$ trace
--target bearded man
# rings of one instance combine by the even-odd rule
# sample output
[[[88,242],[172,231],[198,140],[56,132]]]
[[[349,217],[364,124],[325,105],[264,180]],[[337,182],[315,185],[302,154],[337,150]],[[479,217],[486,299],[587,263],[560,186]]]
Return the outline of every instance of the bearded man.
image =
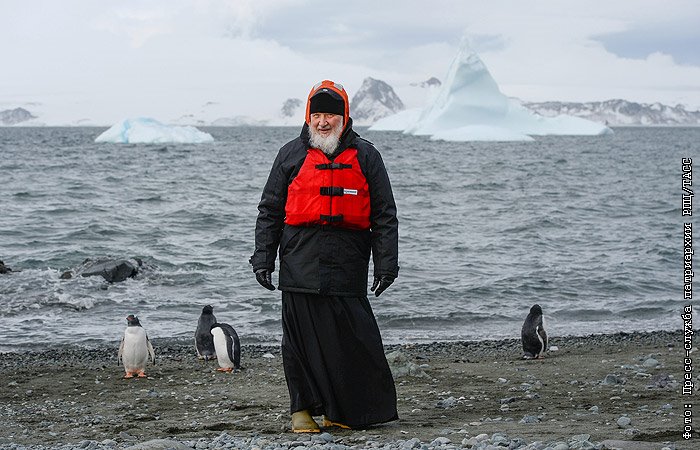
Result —
[[[283,146],[275,159],[259,204],[255,235],[255,250],[250,260],[257,280],[263,287],[273,291],[272,277],[278,248],[280,257],[279,288],[282,292],[283,364],[290,397],[293,432],[319,432],[319,427],[313,416],[323,416],[323,427],[361,428],[397,419],[395,385],[384,354],[380,333],[367,296],[369,257],[373,257],[374,279],[371,289],[377,297],[391,285],[398,274],[398,220],[391,186],[382,158],[374,146],[353,131],[347,94],[341,85],[326,79],[312,88],[307,101],[306,118],[300,136]]]

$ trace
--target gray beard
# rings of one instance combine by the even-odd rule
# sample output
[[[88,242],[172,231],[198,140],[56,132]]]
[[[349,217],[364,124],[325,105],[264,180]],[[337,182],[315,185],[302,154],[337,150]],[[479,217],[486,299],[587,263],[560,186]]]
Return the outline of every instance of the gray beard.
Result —
[[[317,148],[324,152],[327,155],[332,155],[338,147],[342,130],[342,125],[335,129],[326,137],[321,136],[314,128],[309,127],[310,139],[310,144],[313,148]]]

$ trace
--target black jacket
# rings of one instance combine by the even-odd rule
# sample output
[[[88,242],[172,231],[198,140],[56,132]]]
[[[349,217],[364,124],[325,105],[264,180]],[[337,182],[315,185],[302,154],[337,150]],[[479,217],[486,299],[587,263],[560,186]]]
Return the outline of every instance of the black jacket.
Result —
[[[367,292],[368,270],[370,251],[373,256],[374,276],[390,275],[394,277],[398,276],[398,223],[395,204],[389,179],[382,159],[375,147],[352,130],[352,120],[350,119],[338,147],[331,160],[347,148],[357,148],[357,160],[369,186],[371,211],[370,216],[371,230],[353,230],[330,226],[293,226],[284,224],[287,188],[299,171],[310,147],[308,125],[304,124],[300,136],[282,147],[274,162],[259,204],[255,235],[255,250],[250,260],[254,270],[265,268],[274,271],[278,248],[280,257],[279,289],[285,291],[345,296],[365,296]]]

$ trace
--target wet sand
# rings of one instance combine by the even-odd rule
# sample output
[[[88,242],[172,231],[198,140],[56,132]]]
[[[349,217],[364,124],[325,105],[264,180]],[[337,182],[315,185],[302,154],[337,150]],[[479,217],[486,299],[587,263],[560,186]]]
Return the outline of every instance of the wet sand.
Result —
[[[681,395],[683,339],[679,331],[552,338],[550,344],[559,347],[542,360],[522,361],[519,340],[394,345],[386,348],[394,364],[400,420],[365,430],[328,429],[336,444],[361,447],[368,441],[383,443],[416,438],[425,444],[444,436],[456,446],[469,446],[469,439],[484,434],[502,433],[529,442],[566,442],[579,435],[589,435],[588,441],[598,443],[608,440],[653,442],[649,448],[691,448],[682,437],[684,399]],[[0,393],[0,444],[47,445],[112,440],[121,446],[163,437],[180,441],[213,438],[225,432],[232,436],[264,436],[277,443],[299,439],[290,432],[288,399],[279,346],[244,346],[242,354],[243,371],[231,374],[216,372],[217,362],[196,360],[193,345],[170,340],[154,340],[158,364],[147,368],[148,379],[125,379],[116,359],[118,344],[90,349],[62,345],[44,353],[0,353],[1,388]]]

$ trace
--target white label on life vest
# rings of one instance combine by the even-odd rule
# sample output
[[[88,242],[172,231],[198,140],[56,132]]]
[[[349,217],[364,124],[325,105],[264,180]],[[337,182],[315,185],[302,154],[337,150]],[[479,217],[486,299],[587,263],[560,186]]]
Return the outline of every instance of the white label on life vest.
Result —
[[[343,192],[344,195],[358,195],[358,191],[355,189],[344,189]]]

